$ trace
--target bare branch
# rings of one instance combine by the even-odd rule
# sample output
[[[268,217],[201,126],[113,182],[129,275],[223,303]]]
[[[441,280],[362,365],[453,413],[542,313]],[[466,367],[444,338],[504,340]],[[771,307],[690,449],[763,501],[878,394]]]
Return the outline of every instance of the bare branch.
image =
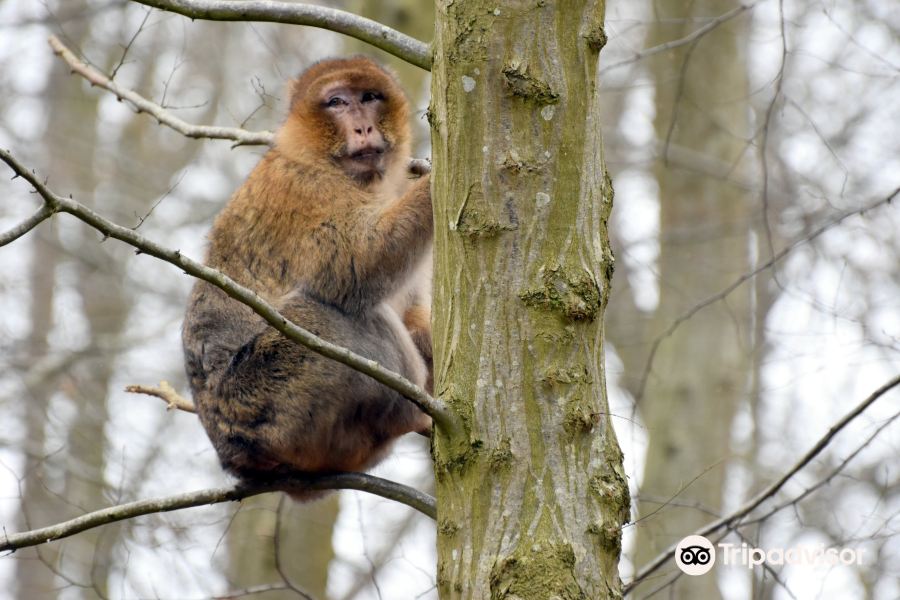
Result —
[[[138,113],[146,113],[155,118],[158,123],[169,127],[187,137],[195,139],[203,138],[231,140],[238,145],[273,145],[275,135],[269,131],[250,131],[240,128],[194,125],[181,120],[170,111],[130,89],[120,86],[98,70],[78,59],[74,52],[63,44],[56,36],[51,36],[48,41],[55,54],[63,59],[74,73],[82,77],[94,86],[104,89],[112,93],[121,101],[125,101],[132,105]],[[431,172],[431,163],[428,159],[411,158],[408,167],[410,175],[417,177]]]
[[[765,520],[785,508],[798,503],[837,477],[852,460],[867,447],[871,444],[878,435],[900,417],[900,411],[884,422],[878,427],[860,444],[834,468],[823,477],[794,497],[772,507],[765,514],[755,517],[751,520],[742,520],[740,525],[745,526],[754,524]]]
[[[710,523],[697,531],[696,535],[707,536],[723,528],[733,528],[734,524],[742,519],[775,494],[795,475],[827,447],[833,438],[851,422],[882,396],[900,384],[900,374],[881,386],[831,427],[807,453],[778,479],[739,508],[728,515]],[[639,570],[631,581],[623,587],[623,595],[627,594],[637,585],[673,557],[677,546],[674,544]]]
[[[192,402],[182,396],[166,381],[161,381],[159,387],[155,387],[139,385],[132,385],[126,386],[125,391],[131,393],[148,395],[157,397],[163,400],[167,403],[167,410],[176,409],[192,413],[196,413],[196,408]]]
[[[144,16],[138,28],[124,47],[122,54],[118,62],[113,68],[111,72],[110,79],[115,79],[116,75],[121,68],[121,67],[125,65],[128,54],[137,39],[144,30],[144,29],[152,11],[148,10]]]
[[[62,197],[54,193],[31,172],[18,162],[8,151],[0,149],[0,158],[10,166],[15,173],[27,180],[53,210],[70,214],[107,236],[124,242],[145,253],[181,268],[188,274],[203,280],[223,290],[226,294],[247,305],[277,330],[290,339],[322,355],[337,361],[367,375],[411,400],[432,418],[437,426],[455,438],[462,427],[458,418],[442,401],[432,397],[423,389],[399,374],[386,369],[378,363],[319,337],[291,322],[255,292],[239,284],[219,271],[208,267],[183,255],[177,250],[171,250],[147,239],[130,229],[111,222],[89,208],[69,198]]]
[[[745,516],[763,502],[777,493],[785,483],[809,463],[826,448],[833,438],[851,422],[882,396],[889,391],[900,384],[900,374],[887,382],[874,391],[864,400],[831,427],[805,455],[779,479],[754,497],[754,498],[729,516],[724,517],[723,521],[729,524]],[[708,526],[703,530],[708,533],[714,530]]]
[[[781,53],[779,66],[775,81],[775,90],[766,110],[763,124],[760,144],[761,152],[761,174],[763,185],[761,196],[762,206],[762,222],[767,247],[770,255],[774,255],[774,247],[772,229],[769,218],[770,214],[769,178],[769,155],[768,148],[769,136],[774,120],[775,109],[782,94],[788,53],[783,0],[779,0],[778,4],[781,45]],[[782,286],[778,279],[777,271],[773,270],[773,280],[780,289]]]
[[[658,350],[663,341],[670,336],[684,323],[689,320],[700,311],[709,306],[728,297],[731,293],[752,278],[773,267],[798,247],[810,242],[848,218],[856,215],[860,215],[886,204],[890,204],[900,192],[900,188],[896,188],[886,196],[859,208],[847,211],[828,221],[804,237],[795,241],[776,253],[768,260],[755,269],[742,275],[729,285],[717,293],[710,296],[697,304],[673,320],[667,328],[658,336],[653,341],[642,373],[638,389],[635,396],[635,402],[639,403],[644,394],[651,370]]]
[[[312,5],[270,0],[132,0],[145,5],[181,14],[194,19],[225,21],[259,21],[312,26],[345,34],[370,44],[420,68],[430,71],[432,60],[430,45],[373,21],[345,11]]]
[[[631,57],[601,68],[600,74],[644,59],[651,56],[671,50],[675,48],[694,43],[702,37],[728,21],[753,8],[757,2],[753,2],[746,5],[740,5],[716,18],[682,38],[668,42],[637,52]]]
[[[436,519],[436,504],[433,497],[411,487],[363,473],[341,473],[316,476],[294,476],[275,480],[262,484],[240,484],[234,487],[202,490],[166,497],[131,502],[88,513],[68,521],[42,528],[4,536],[0,541],[0,552],[38,545],[64,538],[107,524],[125,520],[144,515],[239,500],[269,492],[279,491],[302,492],[320,490],[348,489],[366,492],[402,503],[432,518]]]
[[[112,9],[123,8],[131,0],[110,0],[101,4],[95,4],[89,7],[74,5],[69,12],[59,14],[52,12],[48,4],[44,3],[43,7],[46,12],[46,16],[26,18],[0,24],[0,30],[9,29],[21,29],[28,26],[37,25],[49,25],[56,27],[69,22],[87,20]]]
[[[239,145],[271,145],[275,135],[270,131],[253,132],[238,128],[194,125],[184,121],[159,105],[128,89],[120,86],[105,75],[82,61],[55,36],[51,36],[48,41],[55,54],[63,59],[69,66],[73,72],[81,76],[92,84],[113,93],[120,101],[124,100],[134,107],[137,112],[144,112],[156,118],[158,122],[171,128],[189,138],[204,138],[233,140]]]
[[[4,233],[0,234],[0,248],[14,241],[31,230],[39,224],[58,212],[45,203],[30,217]]]
[[[643,522],[650,519],[655,515],[667,507],[675,504],[675,500],[687,489],[713,469],[719,466],[724,462],[724,458],[716,461],[705,468],[690,480],[682,484],[678,490],[667,499],[659,503],[658,507],[645,515],[643,515],[636,520],[625,525],[625,527],[630,527],[638,525]]]

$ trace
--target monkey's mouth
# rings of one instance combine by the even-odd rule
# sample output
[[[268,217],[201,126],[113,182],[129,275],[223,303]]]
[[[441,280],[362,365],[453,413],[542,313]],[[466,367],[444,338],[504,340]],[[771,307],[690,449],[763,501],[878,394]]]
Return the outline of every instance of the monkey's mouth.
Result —
[[[376,160],[379,158],[386,152],[384,147],[371,146],[369,147],[362,148],[349,154],[348,157],[353,160],[364,161]]]
[[[363,183],[368,183],[383,176],[385,168],[385,159],[390,149],[389,144],[375,144],[353,149],[346,148],[343,154],[337,159],[347,175]]]

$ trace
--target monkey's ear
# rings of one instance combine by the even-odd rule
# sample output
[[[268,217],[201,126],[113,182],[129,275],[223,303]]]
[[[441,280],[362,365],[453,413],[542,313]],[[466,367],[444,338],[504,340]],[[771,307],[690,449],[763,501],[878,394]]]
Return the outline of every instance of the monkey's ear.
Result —
[[[289,103],[288,105],[289,111],[293,111],[303,95],[303,91],[300,87],[300,79],[291,79],[287,81],[285,93],[289,99]]]

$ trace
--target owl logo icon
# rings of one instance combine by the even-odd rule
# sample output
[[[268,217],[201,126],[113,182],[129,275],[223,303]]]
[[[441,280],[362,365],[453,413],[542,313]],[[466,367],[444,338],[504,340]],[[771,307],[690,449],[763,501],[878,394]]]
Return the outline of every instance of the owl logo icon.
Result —
[[[684,537],[677,545],[675,555],[675,561],[680,570],[688,575],[695,576],[702,575],[710,571],[715,563],[716,552],[712,543],[706,537],[695,535]]]

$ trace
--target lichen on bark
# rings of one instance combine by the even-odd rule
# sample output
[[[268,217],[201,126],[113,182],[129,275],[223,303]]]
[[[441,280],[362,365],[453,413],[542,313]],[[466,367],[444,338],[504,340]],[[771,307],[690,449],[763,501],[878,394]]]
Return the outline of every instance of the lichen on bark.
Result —
[[[577,273],[559,265],[540,268],[539,275],[541,281],[540,285],[524,290],[519,294],[519,298],[529,307],[557,312],[570,321],[593,321],[599,313],[601,296],[599,287],[592,276],[586,273]]]
[[[521,548],[515,553],[497,562],[491,572],[491,600],[547,600],[553,598],[564,600],[588,600],[574,576],[575,555],[571,546],[567,544],[552,544],[544,545],[537,543],[528,548]]]
[[[530,73],[527,66],[516,61],[505,65],[502,70],[505,82],[511,93],[516,96],[533,101],[541,105],[556,104],[559,100],[559,94],[553,90],[548,83]]]

